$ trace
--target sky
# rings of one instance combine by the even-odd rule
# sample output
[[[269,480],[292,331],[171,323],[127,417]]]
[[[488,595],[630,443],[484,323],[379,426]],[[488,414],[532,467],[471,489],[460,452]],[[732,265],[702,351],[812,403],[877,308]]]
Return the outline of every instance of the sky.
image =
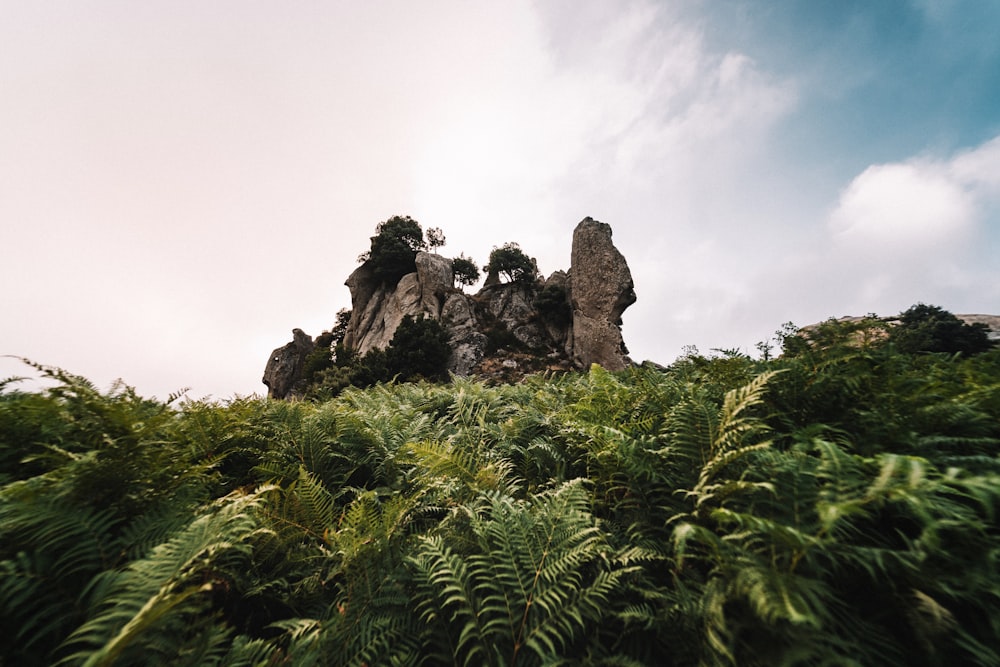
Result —
[[[267,392],[260,380],[270,351],[286,343],[297,326],[314,336],[335,324],[335,313],[351,303],[345,282],[380,221],[402,214],[445,232],[444,255],[465,254],[484,264],[492,247],[516,240],[545,275],[568,268],[573,227],[586,216],[608,223],[633,275],[638,301],[623,315],[623,336],[633,359],[669,364],[689,347],[754,350],[787,321],[800,326],[843,315],[896,314],[916,303],[935,304],[955,313],[1000,313],[1000,3],[983,0],[568,0],[441,1],[85,0],[0,0],[0,352],[83,375],[104,390],[120,378],[143,395],[163,398],[187,388],[187,397],[223,400]],[[2,357],[0,378],[31,373],[14,358]]]

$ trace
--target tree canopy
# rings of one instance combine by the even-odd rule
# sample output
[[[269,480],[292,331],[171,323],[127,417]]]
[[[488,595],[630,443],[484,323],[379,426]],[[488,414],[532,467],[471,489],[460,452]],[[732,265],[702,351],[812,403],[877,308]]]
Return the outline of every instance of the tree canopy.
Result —
[[[420,224],[408,216],[394,216],[376,226],[376,235],[372,237],[370,250],[360,258],[370,266],[377,280],[391,284],[397,282],[402,276],[415,271],[415,258],[418,251],[425,250],[427,246]]]
[[[452,269],[454,281],[464,286],[470,286],[476,283],[480,278],[480,272],[473,260],[461,254],[452,260]]]
[[[504,276],[510,282],[533,282],[537,277],[537,266],[535,260],[526,255],[517,242],[509,242],[499,247],[494,247],[490,254],[488,263],[483,269],[487,274]]]
[[[935,352],[969,354],[978,354],[991,348],[994,344],[989,340],[987,327],[981,324],[967,324],[951,313],[937,306],[921,304],[916,304],[899,315],[899,325],[891,330],[890,336],[901,351],[913,353],[918,352]]]

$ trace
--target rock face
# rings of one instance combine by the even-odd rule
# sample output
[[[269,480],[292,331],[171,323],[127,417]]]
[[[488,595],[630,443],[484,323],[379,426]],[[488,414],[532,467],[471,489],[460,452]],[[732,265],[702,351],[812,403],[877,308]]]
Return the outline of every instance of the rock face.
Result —
[[[369,266],[364,263],[350,275],[346,282],[352,296],[352,314],[344,340],[345,346],[363,355],[374,349],[383,349],[388,346],[400,322],[408,315],[416,317],[422,314],[434,318],[440,318],[444,302],[449,293],[454,292],[451,260],[434,254],[419,252],[416,257],[416,272],[403,276],[396,285],[385,285],[376,280]]]
[[[432,253],[417,252],[414,272],[404,275],[395,285],[379,282],[367,262],[359,266],[345,282],[351,293],[352,311],[343,339],[344,346],[359,355],[388,347],[399,324],[406,316],[438,318],[449,332],[452,351],[448,371],[460,376],[477,375],[506,381],[515,380],[529,372],[587,368],[594,362],[614,371],[631,365],[620,329],[622,312],[636,300],[631,274],[624,257],[613,244],[610,226],[587,217],[574,230],[569,271],[557,271],[544,281],[501,283],[497,275],[490,274],[478,294],[469,295],[455,288],[451,260]],[[305,356],[312,350],[312,341],[298,330],[295,341],[273,352],[263,379],[272,397],[294,396]]]
[[[631,365],[621,333],[621,317],[625,309],[636,301],[632,277],[625,259],[611,241],[612,231],[610,225],[586,218],[576,228],[573,237],[570,278],[570,289],[573,318],[572,357],[577,364],[585,368],[596,363],[609,370],[620,370]]]
[[[273,351],[267,363],[262,381],[269,388],[268,397],[281,399],[301,394],[304,389],[301,385],[303,368],[306,357],[313,351],[314,345],[312,338],[296,327],[293,331],[293,341]]]

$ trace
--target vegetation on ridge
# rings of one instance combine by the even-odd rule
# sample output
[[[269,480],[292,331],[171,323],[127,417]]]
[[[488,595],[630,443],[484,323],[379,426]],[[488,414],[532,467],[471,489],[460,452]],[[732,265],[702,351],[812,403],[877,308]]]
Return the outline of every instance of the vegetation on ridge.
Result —
[[[494,247],[491,251],[487,265],[482,268],[488,274],[498,276],[502,275],[510,282],[518,283],[533,282],[538,278],[538,270],[535,260],[527,255],[516,242],[509,242],[499,247]]]
[[[714,356],[690,354],[668,367],[530,377],[518,385],[487,386],[469,379],[349,388],[332,400],[291,402],[242,397],[226,402],[145,399],[123,384],[101,392],[86,380],[58,369],[36,366],[55,386],[35,393],[19,392],[13,379],[0,384],[0,628],[0,663],[15,665],[544,665],[994,665],[1000,663],[1000,353],[903,352],[888,334],[867,336],[866,324],[828,322],[806,338],[786,333],[784,356],[760,361],[734,351]]]
[[[418,251],[433,251],[445,245],[446,240],[441,228],[429,228],[425,234],[420,224],[409,216],[394,216],[376,225],[376,235],[372,237],[370,249],[359,256],[358,260],[369,266],[376,280],[388,284],[396,284],[404,275],[416,271],[415,260]]]

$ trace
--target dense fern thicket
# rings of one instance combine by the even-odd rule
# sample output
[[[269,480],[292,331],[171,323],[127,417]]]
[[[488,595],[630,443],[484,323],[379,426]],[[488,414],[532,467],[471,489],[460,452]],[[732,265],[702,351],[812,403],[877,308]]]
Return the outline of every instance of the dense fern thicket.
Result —
[[[6,382],[0,403],[0,665],[1000,665],[1000,351],[971,356],[903,353],[891,344],[828,329],[823,344],[801,344],[765,362],[732,353],[712,358],[691,355],[668,367],[530,378],[519,385],[489,386],[470,380],[353,388],[326,402],[148,400],[123,385],[101,392],[82,378],[44,367],[54,387],[30,394]]]

